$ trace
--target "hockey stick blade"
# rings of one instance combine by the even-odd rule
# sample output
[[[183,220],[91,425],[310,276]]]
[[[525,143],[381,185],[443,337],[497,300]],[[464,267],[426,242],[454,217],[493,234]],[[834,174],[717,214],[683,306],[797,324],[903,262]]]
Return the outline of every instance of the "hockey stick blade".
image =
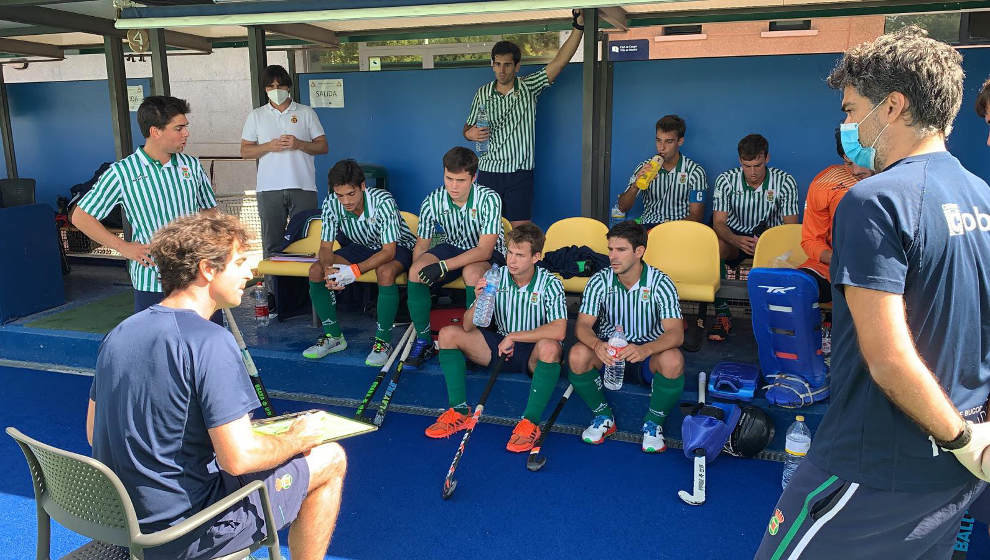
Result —
[[[706,495],[706,489],[705,491],[706,482],[705,478],[706,474],[706,462],[704,449],[699,449],[695,451],[694,467],[694,479],[693,494],[683,490],[678,491],[679,498],[688,505],[698,506],[705,503]]]

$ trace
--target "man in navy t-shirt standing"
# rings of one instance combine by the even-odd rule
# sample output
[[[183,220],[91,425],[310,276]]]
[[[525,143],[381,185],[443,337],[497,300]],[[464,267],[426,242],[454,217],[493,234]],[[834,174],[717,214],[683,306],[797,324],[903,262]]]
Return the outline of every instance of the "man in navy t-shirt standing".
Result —
[[[254,433],[248,414],[260,405],[232,335],[208,318],[220,308],[238,306],[251,273],[245,257],[247,234],[235,217],[202,213],[173,221],[154,235],[149,250],[158,268],[165,295],[164,301],[128,318],[107,335],[100,349],[87,415],[87,434],[95,457],[117,473],[132,500],[143,533],[172,527],[255,479],[266,482],[277,527],[266,527],[258,493],[225,512],[203,531],[193,533],[171,545],[147,550],[146,559],[189,559],[212,558],[246,548],[271,532],[291,524],[289,543],[292,559],[324,559],[338,511],[347,458],[338,444],[320,445],[323,413],[301,416],[283,436],[268,436]]]
[[[883,172],[862,181],[844,197],[837,210],[833,230],[833,344],[831,367],[831,402],[805,462],[799,467],[779,500],[756,558],[949,558],[961,516],[990,480],[990,424],[983,423],[990,378],[990,223],[990,186],[969,172],[945,149],[945,139],[961,104],[963,77],[960,55],[949,45],[927,38],[924,31],[912,26],[849,50],[829,76],[829,85],[842,91],[842,108],[847,116],[841,130],[845,154],[856,164]]]

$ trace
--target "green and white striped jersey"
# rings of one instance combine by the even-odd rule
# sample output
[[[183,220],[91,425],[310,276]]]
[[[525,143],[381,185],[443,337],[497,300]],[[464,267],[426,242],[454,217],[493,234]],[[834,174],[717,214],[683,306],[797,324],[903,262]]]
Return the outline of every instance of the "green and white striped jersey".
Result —
[[[777,168],[768,167],[764,181],[759,187],[752,187],[747,184],[741,167],[729,170],[719,175],[716,180],[713,195],[713,211],[728,212],[727,226],[738,232],[749,234],[765,219],[768,228],[783,224],[783,216],[799,215],[798,192],[795,180],[791,175]]]
[[[516,78],[513,89],[507,94],[503,95],[496,90],[495,80],[480,87],[474,96],[466,122],[469,126],[476,124],[480,107],[484,107],[488,118],[490,134],[488,151],[481,156],[479,162],[479,169],[486,172],[509,173],[519,170],[530,170],[534,168],[535,124],[535,117],[537,98],[550,84],[545,68],[520,78]]]
[[[542,267],[536,267],[531,281],[525,286],[519,287],[512,278],[507,266],[502,266],[499,271],[500,275],[498,289],[496,293],[494,317],[498,333],[504,336],[513,332],[528,331],[560,319],[566,319],[567,315],[564,290],[561,280]]]
[[[643,210],[640,221],[645,224],[657,224],[669,221],[685,219],[689,213],[689,203],[703,203],[704,192],[708,189],[705,171],[700,165],[680,153],[674,169],[668,172],[662,168],[641,195],[643,200]],[[637,166],[629,180],[627,189],[635,185],[637,174],[648,160]]]
[[[115,163],[100,177],[95,186],[79,200],[78,207],[97,219],[104,219],[116,205],[122,205],[133,230],[133,242],[148,244],[155,232],[177,218],[215,207],[217,203],[208,177],[198,158],[180,153],[173,154],[169,162],[163,165],[146,154],[142,148],[138,148],[134,153]],[[128,268],[134,290],[156,292],[162,291],[157,268],[143,266],[135,261],[128,261]]]
[[[424,239],[432,239],[435,232],[446,235],[445,242],[466,251],[476,247],[481,235],[494,234],[498,236],[494,251],[505,254],[504,232],[501,220],[502,204],[500,196],[492,190],[474,183],[464,207],[457,207],[442,185],[426,197],[421,205],[417,235]]]
[[[364,210],[360,216],[347,211],[334,194],[332,190],[322,205],[322,226],[321,235],[322,241],[332,243],[340,230],[353,242],[379,252],[384,244],[395,242],[400,246],[412,249],[415,244],[415,236],[401,215],[394,198],[389,192],[378,188],[366,188],[364,194]]]
[[[629,342],[639,344],[654,342],[664,333],[661,320],[682,318],[675,283],[663,272],[644,263],[639,283],[627,290],[611,268],[601,270],[592,276],[585,287],[579,313],[598,317],[596,324],[596,334],[603,340],[607,340],[615,331],[615,325],[621,325]]]

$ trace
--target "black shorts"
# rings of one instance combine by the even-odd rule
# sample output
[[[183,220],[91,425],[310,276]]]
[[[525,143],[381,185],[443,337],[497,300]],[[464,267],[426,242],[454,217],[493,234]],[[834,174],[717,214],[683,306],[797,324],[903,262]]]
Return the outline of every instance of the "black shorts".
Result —
[[[747,254],[741,250],[738,250],[737,256],[731,259],[724,260],[725,266],[733,268],[738,267],[744,260],[753,258],[753,256]],[[743,236],[753,236],[753,232],[745,232],[729,227],[733,234]]]
[[[425,252],[436,257],[440,260],[445,260],[453,258],[465,252],[465,250],[448,243],[441,243]],[[462,273],[462,269],[449,269],[444,280],[444,284],[455,280],[460,277]],[[490,264],[505,265],[505,260],[503,255],[497,251],[493,251],[492,255],[487,262]]]
[[[812,278],[816,282],[819,292],[819,303],[827,303],[832,301],[831,288],[830,282],[813,269],[804,267],[796,269],[805,273]]]
[[[487,187],[499,194],[502,200],[502,214],[508,221],[517,221],[530,220],[532,216],[532,205],[534,193],[534,170],[518,170],[510,173],[502,173],[478,171],[477,181],[479,185]]]
[[[346,245],[342,245],[335,253],[352,264],[357,264],[371,257],[378,251],[357,243],[352,242]],[[397,244],[394,260],[403,265],[404,270],[408,271],[412,262],[412,251],[409,249]]]
[[[528,366],[530,358],[536,343],[515,342],[513,350],[513,354],[503,367],[503,371],[510,372],[524,372],[532,378],[532,373]],[[498,359],[498,346],[504,338],[504,336],[494,331],[487,328],[479,328],[491,352],[491,361]]]

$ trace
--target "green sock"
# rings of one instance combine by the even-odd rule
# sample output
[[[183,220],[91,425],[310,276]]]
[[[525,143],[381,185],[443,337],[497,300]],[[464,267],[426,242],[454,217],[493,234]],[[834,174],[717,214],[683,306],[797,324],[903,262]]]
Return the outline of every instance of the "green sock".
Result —
[[[466,402],[466,362],[463,353],[456,349],[439,349],[438,358],[445,380],[448,396],[449,406],[462,413],[468,413],[470,409]]]
[[[560,374],[561,364],[556,362],[550,363],[538,361],[534,369],[529,395],[523,417],[538,425],[544,410],[551,396]]]
[[[421,283],[409,282],[408,287],[407,301],[409,312],[417,333],[417,337],[423,340],[431,340],[430,323],[430,316],[431,300],[429,287]]]
[[[399,294],[398,287],[394,284],[390,286],[378,286],[377,312],[378,322],[377,326],[376,337],[387,342],[391,341],[391,330],[398,310],[399,300]]]
[[[474,303],[475,299],[475,286],[467,286],[466,284],[465,291],[466,297],[466,301],[465,308],[470,308],[473,303]]]
[[[579,375],[569,371],[568,378],[577,393],[588,406],[595,416],[602,415],[614,417],[613,413],[605,399],[601,379],[596,370],[589,370],[589,372]]]
[[[643,421],[653,421],[662,427],[671,410],[678,405],[684,386],[684,377],[683,375],[675,379],[669,379],[658,373],[653,375],[652,392],[650,399],[649,409]]]
[[[324,283],[309,281],[309,291],[312,303],[321,322],[325,335],[332,337],[340,337],[342,334],[337,318],[337,314],[335,298],[335,294],[327,288]]]
[[[716,316],[730,316],[731,314],[728,302],[725,298],[716,297],[715,302]],[[725,262],[720,260],[720,279],[724,280],[727,276],[726,272],[727,268]]]

